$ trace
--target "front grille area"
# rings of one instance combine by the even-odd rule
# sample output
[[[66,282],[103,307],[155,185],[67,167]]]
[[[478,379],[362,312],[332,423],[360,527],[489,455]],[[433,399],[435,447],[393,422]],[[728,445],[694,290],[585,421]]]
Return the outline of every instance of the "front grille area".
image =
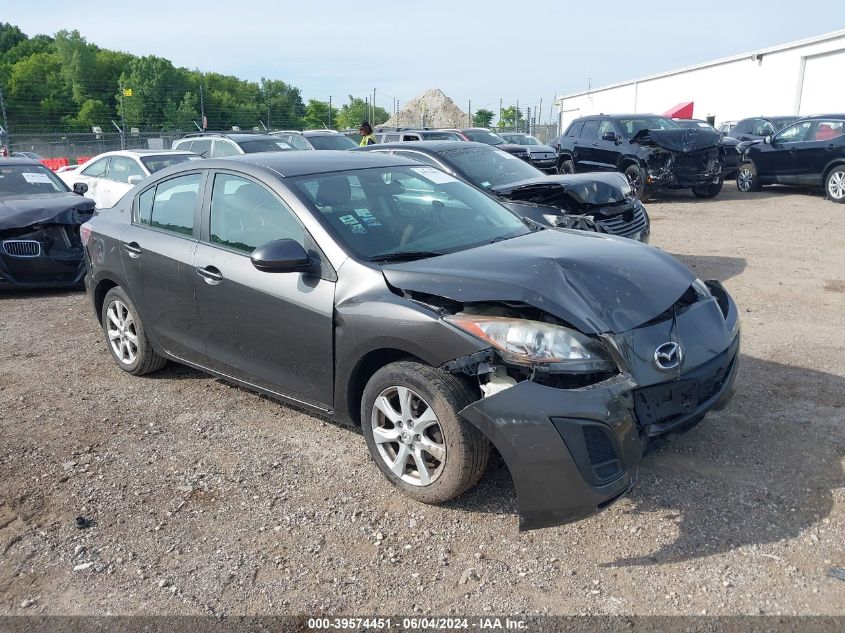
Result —
[[[629,237],[643,230],[648,225],[643,206],[631,204],[630,207],[621,213],[607,218],[601,218],[597,217],[595,221],[602,231],[614,235]]]
[[[39,242],[34,240],[5,240],[2,244],[5,253],[13,257],[39,257],[41,254],[41,246]]]
[[[678,178],[685,179],[694,179],[706,175],[718,174],[720,169],[719,162],[719,148],[709,148],[707,149],[678,155],[675,160],[674,171]]]

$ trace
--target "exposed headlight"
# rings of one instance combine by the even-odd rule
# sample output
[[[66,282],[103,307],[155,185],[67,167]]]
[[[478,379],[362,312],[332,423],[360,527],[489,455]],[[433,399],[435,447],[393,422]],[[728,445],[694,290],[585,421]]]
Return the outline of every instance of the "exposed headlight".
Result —
[[[611,370],[617,368],[603,344],[569,328],[530,320],[491,316],[458,314],[444,317],[446,321],[493,346],[505,360],[518,364],[559,364],[568,366],[572,371],[594,371]]]
[[[708,286],[700,279],[697,277],[691,285],[698,294],[703,298],[708,298],[712,296],[712,294]]]

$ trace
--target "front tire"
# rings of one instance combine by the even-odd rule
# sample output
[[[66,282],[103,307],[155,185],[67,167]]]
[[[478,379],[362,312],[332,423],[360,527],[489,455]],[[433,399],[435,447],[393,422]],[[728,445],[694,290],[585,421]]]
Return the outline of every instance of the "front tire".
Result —
[[[740,168],[738,172],[736,181],[738,190],[744,193],[753,192],[758,192],[762,189],[762,185],[760,183],[758,174],[755,167],[752,163],[744,163]]]
[[[467,385],[451,374],[419,363],[402,361],[385,366],[372,376],[363,393],[361,415],[362,430],[371,456],[387,479],[409,497],[428,504],[442,503],[460,495],[478,482],[486,466],[490,451],[490,443],[479,430],[459,416],[459,411],[477,399]]]
[[[575,174],[574,162],[571,160],[562,160],[559,165],[557,172],[562,175],[571,174]]]
[[[629,183],[634,197],[642,201],[647,199],[650,193],[650,189],[646,183],[643,171],[637,164],[630,164],[623,172]]]
[[[716,183],[709,183],[695,186],[692,189],[693,194],[697,197],[702,198],[712,198],[719,194],[723,186],[723,182],[721,179]]]
[[[105,295],[101,315],[101,322],[109,351],[120,369],[130,374],[138,376],[153,372],[162,368],[168,362],[152,348],[134,305],[122,288],[114,287]]]
[[[840,203],[845,203],[845,165],[838,165],[831,169],[825,180],[825,190],[829,198],[835,202]]]

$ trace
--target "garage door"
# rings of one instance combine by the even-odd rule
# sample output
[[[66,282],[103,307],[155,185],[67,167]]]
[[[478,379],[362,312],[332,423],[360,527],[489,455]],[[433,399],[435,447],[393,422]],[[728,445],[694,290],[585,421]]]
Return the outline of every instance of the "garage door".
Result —
[[[839,112],[843,109],[841,78],[845,64],[845,50],[832,53],[806,58],[800,104],[799,114],[804,115]]]

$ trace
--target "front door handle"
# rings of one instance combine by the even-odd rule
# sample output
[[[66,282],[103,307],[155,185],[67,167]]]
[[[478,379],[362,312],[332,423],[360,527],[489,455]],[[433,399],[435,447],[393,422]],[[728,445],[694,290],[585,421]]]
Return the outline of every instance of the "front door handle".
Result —
[[[135,259],[141,256],[142,251],[138,243],[133,241],[133,242],[123,244],[123,249],[131,258]]]
[[[837,148],[836,147],[834,144],[830,144],[826,146],[826,150],[829,151],[833,151]]]
[[[215,266],[207,266],[203,268],[196,268],[197,274],[202,277],[204,281],[210,285],[216,285],[223,281],[223,275]]]

